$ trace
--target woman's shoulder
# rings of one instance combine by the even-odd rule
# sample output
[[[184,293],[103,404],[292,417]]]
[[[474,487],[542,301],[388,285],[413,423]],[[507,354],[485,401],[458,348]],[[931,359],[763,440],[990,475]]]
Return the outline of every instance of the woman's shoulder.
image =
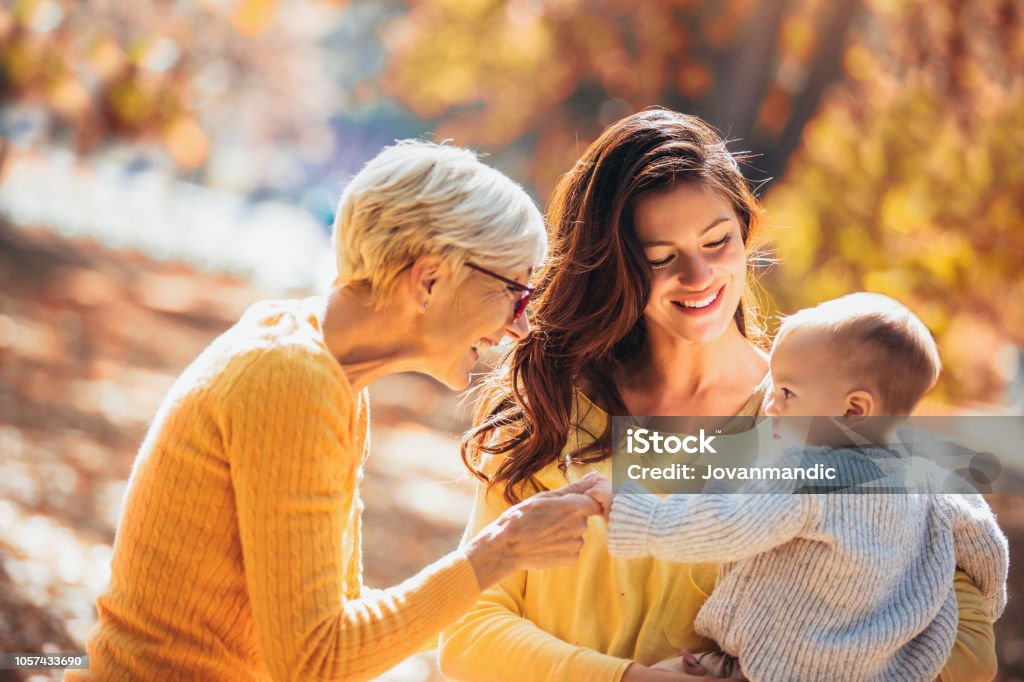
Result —
[[[567,458],[601,436],[609,418],[607,413],[580,389],[576,389],[574,393],[568,437],[559,456],[542,467],[533,475],[531,483],[523,484],[519,492],[523,499],[543,490],[554,490],[562,487],[593,471],[610,477],[610,461],[581,465],[577,463],[567,464]],[[510,454],[482,454],[476,466],[477,470],[488,478],[492,478]],[[492,442],[500,442],[509,433],[499,428],[492,437]],[[497,483],[493,488],[503,490]]]
[[[241,345],[251,345],[269,350],[305,349],[315,356],[327,352],[323,337],[321,318],[323,309],[322,299],[318,296],[305,299],[267,300],[254,303],[226,334]]]
[[[338,396],[355,395],[339,364],[330,354],[323,339],[314,299],[298,300],[264,301],[253,304],[234,325],[212,343],[197,360],[193,368],[227,393],[235,393],[240,390],[265,389],[268,396],[288,393],[300,398],[309,398],[327,391]]]
[[[575,389],[573,396],[573,401],[570,419],[572,428],[594,429],[603,428],[609,416],[607,412],[590,397],[584,389]]]

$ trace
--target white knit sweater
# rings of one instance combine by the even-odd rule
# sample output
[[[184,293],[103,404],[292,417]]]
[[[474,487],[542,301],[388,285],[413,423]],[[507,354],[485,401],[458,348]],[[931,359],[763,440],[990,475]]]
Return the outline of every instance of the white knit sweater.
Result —
[[[954,644],[958,615],[952,579],[957,565],[968,573],[987,600],[993,621],[1005,607],[1008,564],[1008,543],[981,495],[939,494],[698,494],[657,497],[628,482],[613,498],[607,543],[612,556],[627,558],[649,555],[678,562],[722,562],[717,586],[696,618],[696,631],[717,641],[724,652],[737,656],[746,678],[757,681],[931,681],[938,675]],[[808,448],[802,454],[839,468],[844,480],[868,480],[877,455],[891,459],[892,453]]]

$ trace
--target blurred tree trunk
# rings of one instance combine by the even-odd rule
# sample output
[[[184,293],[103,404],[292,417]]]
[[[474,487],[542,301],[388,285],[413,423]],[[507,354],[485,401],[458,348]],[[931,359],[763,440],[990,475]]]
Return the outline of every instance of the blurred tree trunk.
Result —
[[[795,99],[791,114],[781,135],[764,152],[763,161],[757,165],[766,178],[777,178],[783,176],[789,157],[799,148],[803,129],[816,112],[827,88],[842,75],[843,57],[853,21],[860,6],[859,0],[847,0],[830,4],[832,15],[819,41],[819,46],[804,88]]]
[[[765,0],[759,4],[736,49],[726,62],[727,66],[720,70],[717,80],[724,85],[714,91],[714,99],[705,108],[707,120],[715,124],[731,138],[738,138],[741,147],[750,144],[754,134],[758,111],[772,81],[774,74],[779,33],[785,14],[787,0]]]

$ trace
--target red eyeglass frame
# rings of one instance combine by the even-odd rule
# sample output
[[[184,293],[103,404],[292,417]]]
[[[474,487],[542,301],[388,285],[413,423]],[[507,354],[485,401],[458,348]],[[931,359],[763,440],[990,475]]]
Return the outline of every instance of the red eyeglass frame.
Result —
[[[535,290],[532,286],[525,285],[470,262],[465,262],[466,266],[483,274],[493,278],[519,291],[522,291],[522,296],[515,303],[513,313],[512,322],[515,323],[522,317],[531,298]]]

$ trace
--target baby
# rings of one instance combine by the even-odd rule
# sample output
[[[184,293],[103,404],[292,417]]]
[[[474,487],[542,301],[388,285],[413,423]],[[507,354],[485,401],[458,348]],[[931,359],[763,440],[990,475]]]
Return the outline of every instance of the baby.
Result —
[[[612,501],[609,481],[590,492],[609,510],[608,547],[613,556],[628,558],[650,555],[673,562],[722,562],[717,585],[696,618],[695,630],[719,643],[723,653],[703,654],[699,661],[716,676],[755,680],[872,680],[931,681],[938,675],[954,644],[958,616],[952,576],[958,566],[969,574],[987,601],[991,619],[997,619],[1005,606],[1009,546],[981,495],[891,492],[887,494],[710,494],[654,496],[630,482],[622,486]],[[786,451],[785,457],[826,462],[852,480],[877,480],[876,472],[901,461],[899,452],[884,448],[892,429],[935,383],[940,367],[937,349],[927,327],[903,305],[882,295],[859,292],[786,317],[772,347],[769,367],[775,392],[765,411],[783,432],[796,423],[804,446]]]

